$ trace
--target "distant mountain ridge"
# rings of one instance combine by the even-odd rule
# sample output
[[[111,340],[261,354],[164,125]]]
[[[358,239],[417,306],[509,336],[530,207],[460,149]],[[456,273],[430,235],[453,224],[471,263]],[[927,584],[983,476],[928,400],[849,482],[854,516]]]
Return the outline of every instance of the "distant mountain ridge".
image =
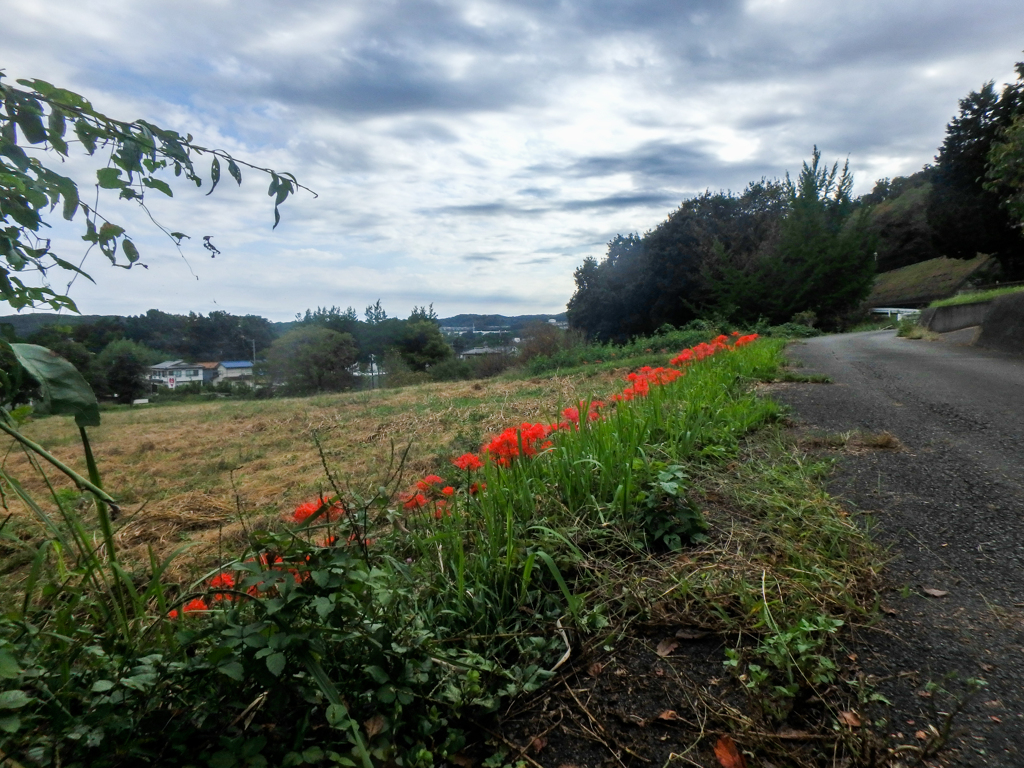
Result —
[[[553,319],[558,322],[565,322],[567,313],[563,312],[558,314],[546,314],[507,316],[496,314],[462,314],[437,320],[442,327],[474,327],[478,330],[495,330],[499,328],[519,329],[533,322],[546,322]]]
[[[442,327],[474,327],[478,330],[495,330],[499,328],[518,330],[533,322],[546,322],[553,319],[558,322],[565,322],[567,313],[563,312],[558,314],[544,314],[509,316],[497,314],[461,314],[437,320]],[[19,338],[25,338],[44,327],[50,325],[66,325],[70,326],[114,319],[123,316],[115,315],[89,315],[59,314],[47,312],[36,312],[0,316],[0,324],[10,324]],[[278,337],[293,329],[298,324],[294,321],[271,322],[271,325]]]

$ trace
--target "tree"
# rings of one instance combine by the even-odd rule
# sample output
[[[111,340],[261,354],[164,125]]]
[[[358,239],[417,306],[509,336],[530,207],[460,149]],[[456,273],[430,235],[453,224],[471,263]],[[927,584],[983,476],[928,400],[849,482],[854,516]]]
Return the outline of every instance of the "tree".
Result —
[[[114,398],[118,403],[127,404],[140,397],[148,391],[147,375],[148,367],[161,359],[161,354],[145,346],[129,340],[121,339],[110,343],[95,359],[91,373],[86,378],[99,396]]]
[[[986,158],[987,163],[986,180],[983,185],[986,191],[998,195],[1002,198],[1001,206],[1008,216],[1013,227],[1024,235],[1024,62],[1019,62],[1016,66],[1018,81],[1014,86],[1017,97],[1016,109],[1011,121],[999,130]]]
[[[1008,211],[1002,204],[1009,191],[993,178],[986,180],[990,154],[997,141],[1024,110],[1024,76],[1016,83],[1008,85],[998,94],[991,81],[959,101],[960,111],[947,126],[946,136],[936,158],[933,192],[928,205],[928,222],[935,232],[936,247],[946,255],[955,258],[972,258],[979,252],[997,256],[1006,277],[1018,277],[1024,274],[1024,245],[1014,227]],[[1024,72],[1024,65],[1018,63],[1018,72]]]
[[[933,186],[930,180],[933,171],[930,166],[910,176],[878,180],[872,193],[860,197],[859,203],[865,207],[867,231],[876,238],[876,271],[884,272],[941,256],[935,244],[935,234],[928,222],[927,212]]]
[[[349,334],[334,331],[321,327],[311,326],[298,328],[277,339],[271,346],[267,355],[268,369],[274,383],[281,382],[285,391],[290,394],[303,395],[325,392],[334,392],[352,388],[356,379],[349,369],[357,362],[357,349],[354,338]]]
[[[847,163],[840,172],[837,162],[830,168],[820,165],[820,152],[815,146],[810,164],[804,162],[800,176],[795,184],[786,178],[789,194],[788,214],[780,223],[777,239],[770,251],[752,262],[724,271],[713,288],[719,307],[734,319],[749,322],[764,317],[775,323],[787,322],[795,313],[811,311],[827,325],[835,326],[843,314],[856,306],[870,291],[874,276],[873,242],[865,227],[865,219],[862,212],[853,217],[854,205],[851,195],[853,180]]]
[[[146,195],[154,192],[174,196],[165,178],[171,172],[201,186],[203,182],[195,163],[203,156],[212,157],[209,176],[212,194],[220,179],[222,161],[229,175],[241,184],[241,165],[271,175],[269,194],[274,198],[274,227],[280,220],[279,206],[301,186],[294,177],[238,160],[221,150],[196,145],[192,138],[141,120],[126,123],[97,112],[84,97],[41,80],[18,80],[19,88],[5,84],[0,70],[0,276],[0,298],[16,309],[41,305],[78,311],[71,299],[47,283],[52,270],[89,277],[78,266],[54,253],[42,230],[48,226],[43,217],[59,205],[64,218],[70,222],[80,212],[84,220],[83,240],[98,248],[116,266],[130,268],[140,262],[140,252],[126,230],[100,213],[97,205],[81,199],[79,182],[52,169],[42,161],[48,157],[61,161],[70,156],[70,131],[90,157],[102,150],[103,166],[95,172],[97,190],[108,190],[145,208]],[[27,284],[19,275],[35,271],[43,285]],[[178,246],[187,235],[160,228]]]
[[[992,191],[1004,191],[1003,206],[1018,229],[1024,228],[1024,114],[1016,118],[1000,136],[1000,140],[993,144],[988,156],[989,167],[987,173],[986,188]]]

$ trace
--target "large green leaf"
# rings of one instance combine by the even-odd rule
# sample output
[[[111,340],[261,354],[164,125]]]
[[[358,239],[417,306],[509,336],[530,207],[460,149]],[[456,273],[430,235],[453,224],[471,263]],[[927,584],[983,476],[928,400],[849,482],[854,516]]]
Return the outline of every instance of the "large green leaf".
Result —
[[[98,402],[91,388],[79,372],[71,363],[45,347],[29,344],[10,344],[11,348],[22,366],[39,384],[45,407],[50,413],[74,415],[78,426],[98,426],[100,422]]]

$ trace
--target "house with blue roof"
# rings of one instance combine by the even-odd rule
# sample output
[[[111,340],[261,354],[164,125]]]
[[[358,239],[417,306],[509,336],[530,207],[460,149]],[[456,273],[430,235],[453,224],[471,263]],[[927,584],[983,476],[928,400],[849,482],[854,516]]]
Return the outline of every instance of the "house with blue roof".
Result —
[[[235,361],[224,361],[220,362],[217,368],[217,372],[216,383],[231,382],[245,383],[252,387],[253,383],[253,361],[237,360]]]

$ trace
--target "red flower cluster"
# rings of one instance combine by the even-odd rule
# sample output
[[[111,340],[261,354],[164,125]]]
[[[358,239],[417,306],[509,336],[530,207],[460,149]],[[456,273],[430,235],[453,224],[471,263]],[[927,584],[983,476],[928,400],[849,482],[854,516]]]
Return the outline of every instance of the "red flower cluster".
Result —
[[[411,510],[418,509],[433,504],[435,518],[440,519],[446,512],[448,501],[455,493],[455,488],[450,485],[445,485],[445,480],[439,476],[431,474],[416,482],[414,489],[399,496],[405,510]],[[467,457],[473,454],[466,454]]]
[[[322,509],[325,509],[320,518],[327,522],[333,522],[339,520],[343,517],[345,510],[340,501],[331,502],[320,496],[318,499],[301,504],[294,509],[293,520],[297,523],[302,523]]]
[[[532,424],[524,422],[518,427],[509,427],[481,448],[483,452],[491,456],[493,461],[499,466],[507,467],[521,452],[523,456],[532,456],[550,447],[553,442],[544,440],[551,432],[553,428],[540,423]]]
[[[735,330],[732,334],[732,342],[730,346],[730,337],[721,334],[709,343],[701,343],[691,348],[684,350],[671,360],[670,364],[676,366],[685,366],[691,363],[705,359],[719,352],[731,350],[745,346],[758,338],[758,334],[751,334],[742,336]]]
[[[577,407],[572,407],[566,408],[562,411],[563,421],[558,424],[556,428],[566,429],[573,425],[579,427],[581,418],[580,413],[581,409],[587,409],[587,415],[586,420],[589,422],[595,421],[601,418],[600,409],[606,404],[602,401],[596,399],[591,401],[588,407],[585,401],[580,401]]]
[[[477,470],[483,467],[483,461],[475,454],[468,452],[452,460],[452,464],[459,469],[469,471]]]
[[[645,366],[637,371],[629,374],[627,378],[631,382],[621,393],[612,396],[613,401],[630,401],[637,397],[644,397],[648,395],[651,386],[659,386],[669,384],[684,374],[679,371],[662,367],[654,368]]]

